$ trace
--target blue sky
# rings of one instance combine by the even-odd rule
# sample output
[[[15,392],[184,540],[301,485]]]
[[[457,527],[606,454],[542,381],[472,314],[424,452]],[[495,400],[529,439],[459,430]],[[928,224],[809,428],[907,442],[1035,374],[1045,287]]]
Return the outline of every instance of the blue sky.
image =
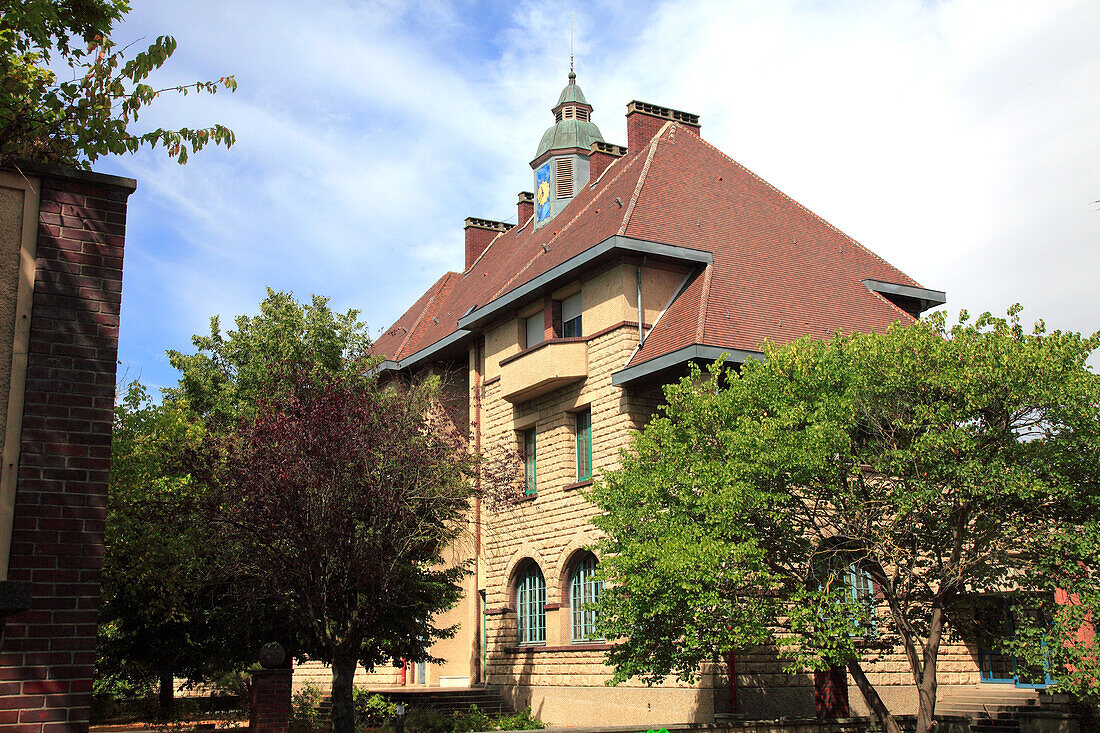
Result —
[[[927,286],[948,291],[948,310],[1001,311],[1017,300],[1053,328],[1092,332],[1100,328],[1100,124],[1100,3],[1061,1],[914,0],[722,2],[454,3],[133,0],[134,9],[114,35],[119,43],[171,33],[180,46],[157,80],[162,86],[234,74],[238,92],[161,99],[139,122],[150,127],[224,123],[237,132],[233,149],[206,148],[182,168],[155,150],[97,162],[96,170],[137,178],[140,184],[129,205],[120,350],[125,375],[161,387],[177,381],[164,350],[189,350],[190,334],[207,331],[209,317],[253,312],[268,287],[293,291],[300,300],[325,294],[336,309],[358,308],[375,334],[391,324],[443,271],[462,268],[464,217],[515,218],[515,193],[531,189],[530,161],[568,71],[570,9],[575,13],[577,74],[606,140],[625,144],[625,104],[636,98],[701,114],[703,137]]]

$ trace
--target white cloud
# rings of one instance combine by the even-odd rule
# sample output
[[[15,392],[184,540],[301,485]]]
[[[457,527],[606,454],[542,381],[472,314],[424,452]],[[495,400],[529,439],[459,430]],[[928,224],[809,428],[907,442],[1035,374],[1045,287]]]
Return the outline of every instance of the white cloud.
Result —
[[[1100,140],[1094,123],[1100,116],[1100,6],[1082,2],[779,2],[683,2],[647,6],[616,1],[576,8],[578,76],[607,140],[625,144],[624,104],[636,98],[701,113],[704,137],[925,284],[948,290],[950,307],[1000,311],[1018,299],[1053,326],[1090,331],[1100,327],[1100,299],[1092,297],[1100,216]],[[131,200],[123,336],[125,359],[185,345],[213,312],[228,317],[253,307],[266,286],[330,295],[337,307],[360,307],[373,329],[384,328],[445,270],[461,268],[463,217],[514,217],[516,191],[531,189],[529,162],[567,72],[569,14],[560,7],[531,2],[481,7],[467,4],[216,2],[150,2],[137,5],[118,39],[172,32],[180,44],[163,80],[175,83],[235,73],[238,93],[162,100],[141,120],[152,125],[224,122],[236,130],[239,143],[229,151],[206,149],[182,169],[156,151],[96,167],[138,177],[140,189]]]

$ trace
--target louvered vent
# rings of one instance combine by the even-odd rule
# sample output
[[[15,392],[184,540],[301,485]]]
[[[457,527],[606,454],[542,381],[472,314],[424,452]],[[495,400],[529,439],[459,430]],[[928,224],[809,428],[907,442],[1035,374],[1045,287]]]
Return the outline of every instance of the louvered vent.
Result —
[[[556,194],[558,198],[569,198],[573,196],[574,187],[573,182],[573,160],[570,158],[560,158],[556,160]]]
[[[587,121],[589,120],[589,111],[582,108],[576,108],[576,116],[578,120]]]

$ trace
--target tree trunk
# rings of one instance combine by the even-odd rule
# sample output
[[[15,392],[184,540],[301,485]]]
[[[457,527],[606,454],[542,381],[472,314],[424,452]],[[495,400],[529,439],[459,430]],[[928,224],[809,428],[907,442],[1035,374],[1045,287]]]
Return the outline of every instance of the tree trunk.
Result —
[[[928,642],[925,647],[922,674],[918,688],[919,700],[916,733],[930,733],[935,727],[934,715],[937,695],[937,657],[943,630],[944,616],[942,601],[937,601],[934,606]]]
[[[159,676],[159,712],[162,718],[167,718],[172,714],[174,707],[174,678],[172,672],[162,672]]]
[[[332,690],[331,694],[332,704],[331,710],[332,726],[332,733],[355,733],[355,715],[353,697],[353,679],[357,662],[355,658],[335,658],[332,667]]]
[[[887,733],[901,733],[901,730],[894,718],[879,696],[877,691],[871,683],[862,669],[857,658],[848,661],[847,667],[863,696],[868,703],[883,729]]]

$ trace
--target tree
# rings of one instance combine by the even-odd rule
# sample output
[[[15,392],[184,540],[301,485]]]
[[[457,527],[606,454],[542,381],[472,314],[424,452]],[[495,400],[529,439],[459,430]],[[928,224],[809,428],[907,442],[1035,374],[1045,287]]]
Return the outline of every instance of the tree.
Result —
[[[439,407],[438,381],[382,384],[376,377],[346,372],[334,374],[292,364],[268,374],[254,417],[244,418],[237,432],[224,438],[224,462],[214,475],[217,517],[241,548],[236,562],[251,591],[266,598],[290,600],[289,609],[306,629],[303,652],[332,665],[332,729],[337,733],[354,731],[352,682],[357,662],[369,670],[390,659],[427,659],[425,649],[433,640],[450,636],[455,630],[433,626],[433,616],[453,606],[462,594],[458,582],[469,569],[445,565],[442,551],[461,533],[461,521],[472,497],[477,458],[468,451],[466,436]]]
[[[109,506],[105,532],[105,553],[96,676],[118,676],[140,685],[152,678],[160,682],[161,713],[171,712],[174,675],[207,678],[224,663],[230,634],[218,624],[216,594],[208,574],[215,547],[211,534],[202,523],[191,521],[201,491],[182,465],[182,457],[201,442],[203,431],[173,403],[154,404],[141,384],[132,383],[116,405],[113,432]]]
[[[223,334],[214,318],[209,336],[195,336],[196,354],[169,353],[172,363],[182,370],[180,382],[158,404],[140,384],[133,384],[120,396],[115,411],[97,663],[97,676],[144,682],[160,679],[162,713],[171,708],[172,676],[199,682],[251,666],[262,643],[278,639],[292,656],[300,653],[300,630],[288,620],[287,601],[259,600],[245,592],[234,561],[238,548],[209,518],[207,476],[193,471],[209,462],[206,453],[212,441],[236,427],[238,415],[252,415],[264,389],[262,381],[268,364],[282,357],[326,372],[361,371],[369,338],[355,311],[334,314],[324,298],[314,297],[309,305],[299,304],[291,294],[269,291],[256,316],[236,319],[237,329]]]
[[[217,430],[233,430],[240,416],[249,417],[270,383],[270,368],[279,363],[309,364],[327,373],[360,373],[368,368],[371,341],[365,324],[358,320],[359,311],[353,309],[341,314],[333,312],[326,298],[314,295],[308,304],[297,303],[292,293],[268,290],[256,316],[241,315],[235,318],[235,329],[223,334],[218,316],[211,318],[209,335],[191,337],[196,353],[189,354],[168,350],[169,361],[181,374],[178,386],[165,390],[166,399],[183,401],[193,413]]]
[[[146,49],[125,60],[127,47],[120,49],[110,37],[113,27],[130,9],[128,0],[0,0],[0,165],[21,159],[86,168],[102,155],[134,152],[143,145],[162,146],[180,163],[208,143],[233,145],[234,133],[220,124],[200,129],[133,131],[133,126],[147,106],[163,93],[216,92],[221,88],[236,90],[233,76],[159,89],[147,83],[151,74],[165,64],[177,48],[172,36],[160,36]],[[59,78],[57,69],[67,67],[70,78]]]
[[[634,440],[632,452],[589,493],[602,511],[593,521],[604,533],[602,570],[610,585],[600,599],[599,633],[618,642],[609,654],[617,681],[640,675],[653,682],[672,674],[692,680],[702,663],[729,650],[772,644],[791,671],[844,665],[883,724],[891,732],[899,729],[864,672],[863,663],[900,644],[919,696],[918,731],[930,731],[935,710],[938,651],[951,621],[961,630],[968,605],[982,593],[1018,589],[1020,597],[1039,596],[1070,580],[1094,587],[1096,547],[1060,541],[1054,563],[1051,538],[1077,538],[1100,517],[1100,378],[1085,365],[1100,337],[1020,328],[1017,305],[1005,320],[985,314],[971,324],[965,313],[948,329],[942,314],[882,334],[838,335],[826,342],[805,339],[783,347],[766,346],[764,361],[746,363],[740,372],[717,365],[705,380],[698,370],[665,390],[667,406]],[[849,575],[869,576],[882,601],[850,591]],[[1090,614],[1097,595],[1081,592],[1073,614]]]

